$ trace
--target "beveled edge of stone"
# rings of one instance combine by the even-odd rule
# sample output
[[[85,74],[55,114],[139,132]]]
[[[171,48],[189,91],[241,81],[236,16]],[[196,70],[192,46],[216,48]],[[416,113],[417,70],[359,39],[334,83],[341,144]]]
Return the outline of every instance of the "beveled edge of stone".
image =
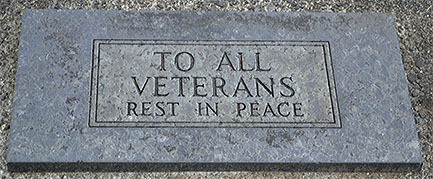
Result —
[[[271,171],[296,172],[397,172],[420,171],[422,164],[418,163],[86,163],[81,162],[69,163],[27,163],[14,163],[7,163],[8,170],[12,172],[177,172],[190,171],[194,172],[205,171]]]

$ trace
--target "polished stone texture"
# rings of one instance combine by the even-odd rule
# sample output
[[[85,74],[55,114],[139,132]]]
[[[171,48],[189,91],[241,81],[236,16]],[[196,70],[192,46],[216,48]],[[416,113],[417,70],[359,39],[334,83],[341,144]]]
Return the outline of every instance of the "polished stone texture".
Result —
[[[387,14],[284,13],[182,12],[113,11],[26,10],[23,19],[9,147],[8,162],[10,169],[15,171],[38,170],[46,171],[105,170],[115,171],[136,170],[301,170],[332,171],[397,170],[418,169],[422,161],[408,91],[392,16]],[[285,126],[273,125],[262,126],[256,125],[260,119],[240,118],[198,117],[194,116],[196,112],[191,106],[191,114],[182,113],[176,120],[196,120],[202,123],[197,126],[179,125],[168,118],[161,119],[171,125],[95,125],[91,122],[99,119],[94,114],[100,114],[100,121],[127,121],[160,120],[156,114],[150,117],[138,116],[133,119],[124,117],[126,110],[117,101],[135,92],[130,76],[147,74],[157,75],[175,73],[169,70],[164,74],[154,65],[148,68],[134,64],[135,57],[157,46],[132,44],[130,48],[107,49],[95,54],[95,42],[106,41],[112,39],[122,39],[128,41],[185,42],[204,56],[218,52],[222,47],[214,46],[212,50],[200,48],[196,43],[201,41],[237,43],[262,43],[270,45],[281,42],[293,45],[286,50],[296,52],[286,55],[282,53],[263,55],[268,57],[288,56],[288,59],[276,58],[265,62],[279,62],[273,67],[290,67],[294,69],[293,73],[284,74],[284,70],[269,71],[270,76],[289,75],[293,77],[293,83],[296,94],[288,99],[307,104],[304,112],[312,117],[297,120],[293,118],[283,122],[290,124]],[[217,74],[206,68],[219,63],[213,60],[205,61],[196,60],[203,67],[193,74],[209,77]],[[281,98],[264,98],[242,96],[224,98],[222,102],[233,100],[253,103],[255,99],[277,103]],[[329,120],[329,116],[333,116],[337,125],[291,125],[295,122]],[[197,100],[197,97],[166,96],[147,96],[144,100],[170,99],[175,100]],[[251,123],[247,125],[208,125],[211,119],[240,122],[247,121]],[[294,62],[290,59],[315,60],[307,55],[318,58],[316,65],[322,66],[303,71],[309,63],[299,66],[302,61]],[[313,42],[321,42],[327,45],[324,51],[298,45]],[[239,78],[241,72],[220,72],[231,81]],[[232,48],[233,53],[242,50],[252,52],[258,49]],[[265,72],[244,72],[248,78]],[[266,121],[283,120],[277,117],[264,117]],[[125,113],[119,119],[112,113],[117,111]],[[101,66],[95,65],[95,55],[100,57]],[[317,86],[305,81],[318,78]],[[116,56],[134,61],[129,64]],[[310,72],[317,75],[299,77]],[[320,94],[316,89],[328,89]],[[126,85],[130,87],[118,87],[113,84]],[[104,102],[96,104],[95,97]],[[327,59],[326,51],[333,53]],[[270,46],[270,50],[283,51]],[[211,101],[219,98],[206,97]],[[171,50],[182,50],[177,46]],[[127,71],[135,74],[122,74]],[[183,64],[182,69],[188,68]]]

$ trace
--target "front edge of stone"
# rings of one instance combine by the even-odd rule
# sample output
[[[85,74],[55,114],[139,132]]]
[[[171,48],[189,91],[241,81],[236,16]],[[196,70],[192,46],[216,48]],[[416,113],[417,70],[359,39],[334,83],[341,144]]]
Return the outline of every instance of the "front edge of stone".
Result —
[[[81,162],[69,163],[33,163],[9,162],[8,167],[9,171],[14,172],[171,172],[194,171],[274,171],[297,172],[397,172],[420,171],[422,164],[418,163],[85,163]]]

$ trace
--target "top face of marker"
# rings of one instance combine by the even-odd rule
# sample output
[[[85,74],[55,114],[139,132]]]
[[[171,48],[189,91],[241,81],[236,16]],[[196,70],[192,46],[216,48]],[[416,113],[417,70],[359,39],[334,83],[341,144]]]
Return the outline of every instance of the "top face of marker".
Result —
[[[8,162],[16,164],[59,163],[156,163],[279,163],[389,164],[419,166],[422,160],[397,38],[392,16],[384,14],[291,13],[179,12],[27,10],[23,17],[9,147]]]

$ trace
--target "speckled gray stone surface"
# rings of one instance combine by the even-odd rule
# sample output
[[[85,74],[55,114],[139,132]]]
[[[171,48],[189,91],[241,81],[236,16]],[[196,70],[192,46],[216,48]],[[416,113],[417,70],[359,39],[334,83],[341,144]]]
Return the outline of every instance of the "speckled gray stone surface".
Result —
[[[301,166],[308,169],[309,164],[319,170],[388,170],[403,168],[418,168],[422,160],[409,99],[408,91],[392,16],[385,14],[286,13],[176,12],[113,11],[26,10],[23,19],[8,156],[9,169],[18,171],[33,170],[47,170],[55,164],[62,169],[92,170],[92,165],[111,164],[117,166],[134,164],[146,168],[146,164],[164,167],[165,163],[187,166],[191,164],[222,164],[221,169],[227,169],[229,165],[244,164],[254,166],[260,171],[260,164],[275,165],[272,169],[287,170],[291,167]],[[327,41],[332,52],[332,61],[336,92],[338,99],[341,128],[314,127],[294,128],[289,127],[245,128],[212,127],[192,128],[185,127],[149,128],[141,126],[133,128],[122,127],[89,127],[93,44],[95,39],[135,39],[185,41],[201,40],[268,41]]]

